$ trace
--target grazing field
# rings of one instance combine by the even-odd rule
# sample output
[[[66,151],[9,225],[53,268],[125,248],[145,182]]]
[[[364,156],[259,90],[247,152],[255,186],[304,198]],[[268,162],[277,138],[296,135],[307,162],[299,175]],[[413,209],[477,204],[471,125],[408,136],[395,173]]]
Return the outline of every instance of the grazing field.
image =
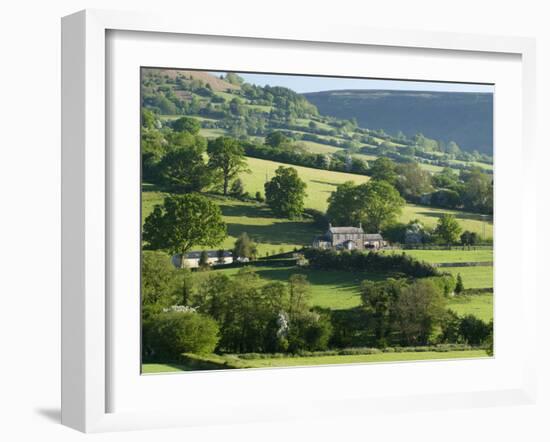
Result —
[[[349,355],[300,357],[260,359],[245,360],[254,368],[261,368],[291,366],[326,365],[337,364],[366,363],[394,362],[407,361],[434,360],[464,358],[479,358],[488,357],[484,350],[468,350],[464,351],[435,352],[408,352],[382,353],[371,355]]]
[[[216,138],[218,137],[227,135],[226,131],[224,129],[212,128],[207,128],[209,129],[202,128],[200,131],[200,135],[201,135],[207,138]]]
[[[270,266],[268,262],[261,262],[255,269],[264,283],[275,281],[287,282],[291,275],[296,273],[305,274],[311,285],[311,304],[317,306],[334,310],[348,309],[361,305],[360,290],[360,283],[366,279],[376,281],[385,279],[392,275],[372,272],[323,271],[314,269],[300,268],[293,266]],[[493,298],[492,294],[482,294],[480,295],[460,295],[449,299],[448,306],[459,314],[472,314],[484,320],[492,319],[492,306]],[[484,269],[485,275],[491,275],[492,267],[461,267],[460,271],[466,288],[480,288],[471,286],[475,280],[470,274],[471,269]],[[238,272],[239,268],[213,270],[233,276]],[[492,278],[487,284],[492,282]]]
[[[482,239],[489,240],[493,238],[493,223],[492,218],[478,214],[462,211],[443,209],[439,209],[430,207],[411,204],[407,204],[403,210],[401,217],[401,222],[407,222],[410,220],[417,219],[421,221],[428,227],[435,227],[439,218],[445,213],[454,214],[462,229],[476,232]]]
[[[492,171],[493,169],[493,165],[491,164],[473,161],[469,162],[457,160],[451,160],[452,163],[462,165],[468,165],[478,167],[485,170],[489,170]]]
[[[181,364],[171,364],[165,363],[167,364],[157,363],[143,363],[142,366],[142,374],[166,373],[175,372],[187,371],[191,371],[189,368]]]
[[[328,205],[327,200],[331,193],[336,190],[337,185],[349,181],[353,181],[357,184],[363,183],[369,180],[367,176],[323,170],[292,165],[298,172],[299,176],[307,184],[305,204],[306,208],[312,208],[325,211]],[[242,174],[241,178],[244,184],[245,190],[253,195],[258,191],[264,194],[264,186],[265,182],[273,177],[277,168],[282,165],[289,168],[289,165],[267,160],[247,157],[249,168],[254,172],[250,174]]]
[[[459,273],[463,280],[465,289],[493,288],[493,266],[474,266],[472,267],[447,267],[440,270],[450,273],[456,277]]]
[[[470,314],[475,316],[483,321],[488,322],[493,319],[493,294],[480,294],[478,295],[459,295],[452,298],[448,303],[448,307],[460,316],[464,316]]]
[[[278,218],[274,218],[268,208],[263,204],[252,202],[247,202],[219,197],[211,196],[212,200],[221,208],[224,220],[227,224],[228,236],[218,248],[231,249],[234,245],[235,241],[242,232],[247,232],[252,239],[257,243],[260,256],[290,251],[311,244],[312,239],[321,233],[310,220],[292,220]],[[153,209],[154,205],[162,203],[163,193],[152,190],[150,186],[144,185],[142,195],[142,214],[143,220]]]
[[[161,122],[164,121],[171,121],[182,118],[182,115],[178,115],[176,114],[174,115],[159,115],[159,119]],[[186,115],[186,117],[188,116],[201,122],[207,121],[209,122],[213,122],[218,121],[215,119],[201,116],[197,115]]]
[[[397,250],[383,252],[389,254],[394,253],[398,254],[405,253],[417,259],[431,263],[448,263],[471,262],[488,262],[493,261],[493,248],[479,248],[475,250],[470,250],[459,248],[455,248],[451,250]]]
[[[425,170],[431,173],[440,173],[444,168],[444,167],[436,165],[425,163],[419,163],[420,168]],[[458,173],[458,170],[456,169],[452,169],[455,171]]]
[[[331,154],[336,152],[340,152],[344,153],[344,149],[334,146],[315,142],[311,141],[300,140],[299,144],[303,145],[306,148],[308,152],[319,154]]]
[[[300,178],[307,183],[305,206],[309,208],[325,211],[328,205],[327,199],[336,188],[338,184],[348,181],[353,181],[357,184],[367,182],[369,178],[367,176],[295,166]],[[399,221],[406,222],[417,218],[429,227],[435,227],[438,219],[445,213],[449,213],[455,216],[463,229],[476,232],[483,238],[488,239],[492,238],[493,232],[492,219],[484,220],[484,217],[478,214],[453,210],[440,209],[417,205],[406,204]],[[259,190],[263,195],[265,182],[273,177],[275,170],[281,165],[288,167],[289,165],[271,161],[247,157],[249,168],[254,172],[250,174],[243,174],[242,178],[245,188],[249,193],[254,194]]]
[[[321,121],[314,121],[310,119],[304,118],[297,118],[296,120],[296,124],[301,126],[305,128],[308,128],[310,123],[313,121],[316,125],[318,129],[319,128],[325,130],[330,130],[334,129],[333,127],[328,124]]]
[[[434,351],[426,352],[404,352],[384,353],[365,355],[347,355],[325,356],[292,357],[248,359],[237,359],[245,368],[263,368],[293,366],[327,365],[338,364],[367,363],[375,363],[430,360],[441,360],[463,358],[487,358],[488,356],[484,350],[467,350],[461,351],[438,352]],[[142,371],[144,374],[163,373],[171,373],[189,370],[185,365],[179,364],[142,364]]]
[[[375,161],[378,157],[374,155],[362,154],[358,153],[354,153],[352,156],[357,158],[368,162]]]
[[[277,281],[287,282],[291,275],[297,273],[306,275],[307,278],[311,285],[311,296],[310,304],[321,307],[336,310],[352,308],[361,304],[359,289],[360,283],[364,280],[381,280],[387,278],[388,274],[362,272],[328,271],[304,268],[304,269],[293,266],[284,267],[276,266],[271,267],[262,265],[255,268],[255,269],[264,282]],[[232,269],[214,270],[231,275],[236,274],[239,270],[238,268],[230,268]]]

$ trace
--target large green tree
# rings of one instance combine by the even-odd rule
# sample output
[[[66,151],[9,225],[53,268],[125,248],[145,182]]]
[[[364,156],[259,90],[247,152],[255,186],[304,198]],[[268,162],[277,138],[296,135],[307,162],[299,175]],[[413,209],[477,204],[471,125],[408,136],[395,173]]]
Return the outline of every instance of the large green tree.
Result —
[[[275,148],[279,148],[283,146],[289,142],[288,138],[283,132],[279,131],[275,131],[270,133],[265,137],[265,144],[271,147]]]
[[[462,230],[458,222],[454,216],[450,214],[443,214],[439,219],[437,225],[435,229],[435,233],[441,240],[441,241],[450,246],[452,244],[458,242],[460,235]]]
[[[161,161],[158,168],[161,176],[162,182],[171,189],[178,192],[200,192],[210,185],[212,181],[212,174],[206,163],[204,156],[204,149],[199,146],[195,145],[187,148],[181,148],[168,152]]]
[[[379,180],[383,180],[389,182],[390,184],[394,184],[397,178],[396,167],[395,163],[390,159],[386,157],[380,157],[371,163],[370,162],[369,174],[372,179]]]
[[[408,162],[397,166],[396,170],[398,175],[396,181],[396,187],[404,198],[411,198],[415,199],[432,190],[431,174],[427,171],[422,169],[417,162]]]
[[[361,293],[361,299],[366,309],[372,316],[372,323],[377,344],[383,346],[387,344],[393,323],[395,314],[394,313],[395,305],[398,299],[402,289],[406,286],[406,279],[389,279],[381,281],[374,281],[366,280],[362,282],[360,287]]]
[[[296,169],[291,167],[278,166],[274,176],[270,181],[265,184],[266,201],[269,206],[276,215],[293,219],[300,218],[304,209],[304,199],[306,195],[306,183],[301,180]]]
[[[172,359],[180,357],[182,353],[213,353],[219,340],[219,327],[215,320],[208,316],[191,311],[170,311],[158,314],[144,323],[143,337],[145,350],[150,352],[155,357],[160,357]]]
[[[235,257],[254,259],[258,253],[257,246],[250,238],[246,232],[244,232],[236,239],[233,252]]]
[[[223,181],[223,194],[227,196],[230,181],[236,177],[242,172],[249,172],[246,159],[244,153],[244,149],[238,141],[229,137],[220,137],[208,143],[208,153],[209,159],[208,166],[213,170],[220,173]]]
[[[142,257],[141,274],[141,292],[142,306],[149,310],[158,310],[169,306],[175,302],[176,294],[178,283],[176,271],[170,261],[170,257],[164,253],[156,251],[143,251]]]
[[[222,218],[221,211],[218,206],[203,196],[195,194],[188,194],[181,196],[170,196],[165,198],[163,204],[155,206],[153,212],[146,218],[143,229],[143,239],[148,242],[149,246],[154,249],[164,249],[174,254],[185,254],[196,246],[215,247],[227,236],[226,225]]]
[[[365,229],[370,232],[379,232],[385,227],[395,222],[405,203],[394,186],[383,180],[373,180],[356,186],[353,182],[347,182],[338,186],[336,191],[331,194],[327,211],[327,218],[336,225],[355,225],[362,223]]]
[[[181,117],[172,122],[172,128],[176,131],[181,132],[185,131],[190,133],[194,135],[198,134],[201,128],[201,125],[199,121],[193,118],[189,117]]]
[[[493,176],[483,172],[480,168],[476,168],[470,171],[464,171],[460,174],[464,182],[463,194],[462,196],[465,208],[469,210],[480,212],[488,214],[492,214],[493,210]]]
[[[395,322],[397,329],[401,336],[402,343],[408,345],[423,345],[428,344],[433,331],[446,319],[445,298],[439,289],[430,281],[419,279],[401,290],[400,294],[395,306]]]

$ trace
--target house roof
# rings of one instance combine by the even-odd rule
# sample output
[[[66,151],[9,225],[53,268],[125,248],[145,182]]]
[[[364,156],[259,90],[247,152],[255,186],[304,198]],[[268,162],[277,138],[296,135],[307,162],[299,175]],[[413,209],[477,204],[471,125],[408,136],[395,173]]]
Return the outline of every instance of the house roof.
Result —
[[[202,251],[193,251],[186,254],[185,255],[185,259],[200,259],[200,254],[201,256]],[[206,251],[208,258],[218,258],[219,254],[219,250],[209,250],[211,251]],[[224,258],[228,257],[232,257],[232,252],[228,251],[224,251],[223,256]]]
[[[382,241],[383,239],[382,235],[377,233],[375,234],[366,234],[364,235],[364,239],[368,241]]]
[[[329,227],[329,232],[333,234],[360,234],[364,233],[363,229],[360,227]]]

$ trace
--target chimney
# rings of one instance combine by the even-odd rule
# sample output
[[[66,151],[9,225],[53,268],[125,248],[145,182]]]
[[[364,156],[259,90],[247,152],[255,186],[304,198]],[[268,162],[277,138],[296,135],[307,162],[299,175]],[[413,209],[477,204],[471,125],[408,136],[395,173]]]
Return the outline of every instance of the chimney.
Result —
[[[362,224],[363,223],[359,222],[359,228],[362,229]]]
[[[332,224],[329,222],[328,226],[330,230],[332,228]]]

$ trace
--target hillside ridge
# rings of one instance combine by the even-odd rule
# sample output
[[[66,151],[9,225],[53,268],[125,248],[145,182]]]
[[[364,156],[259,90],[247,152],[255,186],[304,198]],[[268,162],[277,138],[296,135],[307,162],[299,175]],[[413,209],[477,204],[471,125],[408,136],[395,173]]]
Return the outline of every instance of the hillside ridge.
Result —
[[[477,150],[484,153],[492,153],[493,143],[493,94],[481,92],[404,91],[380,89],[348,90],[350,89],[306,93],[302,94],[307,100],[316,106],[322,114],[345,119],[355,118],[362,127],[381,129],[390,134],[395,134],[400,131],[409,136],[421,133],[428,137],[446,142],[455,141],[465,150],[470,151]]]

